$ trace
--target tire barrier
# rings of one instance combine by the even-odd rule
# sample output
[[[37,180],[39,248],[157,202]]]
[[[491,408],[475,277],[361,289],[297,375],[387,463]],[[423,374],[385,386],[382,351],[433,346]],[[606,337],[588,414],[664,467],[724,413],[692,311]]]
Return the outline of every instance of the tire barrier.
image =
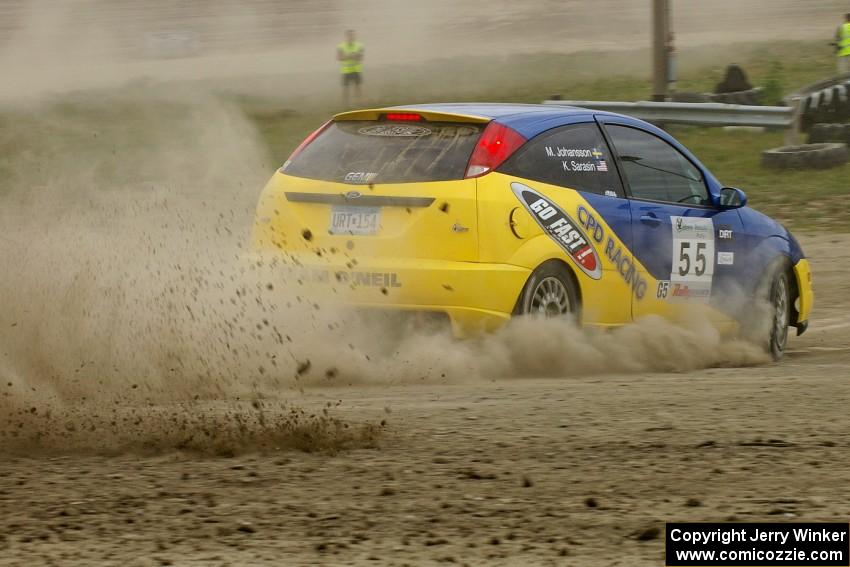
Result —
[[[847,163],[850,158],[847,145],[843,143],[819,143],[794,146],[786,146],[764,151],[762,155],[762,165],[767,168],[787,170],[792,169],[826,169],[836,167]]]
[[[844,143],[850,145],[850,124],[836,123],[819,123],[812,126],[809,132],[808,142],[811,144],[822,143]]]
[[[712,102],[756,106],[762,104],[762,88],[754,88],[749,90],[727,93],[719,93],[709,95]]]
[[[762,88],[754,88],[749,90],[727,93],[700,93],[684,91],[671,93],[671,102],[699,103],[714,102],[720,103],[753,106],[762,105]]]
[[[815,124],[834,123],[842,123],[850,121],[850,80],[842,83],[811,92],[803,97],[802,102],[801,129],[805,132],[810,132]]]

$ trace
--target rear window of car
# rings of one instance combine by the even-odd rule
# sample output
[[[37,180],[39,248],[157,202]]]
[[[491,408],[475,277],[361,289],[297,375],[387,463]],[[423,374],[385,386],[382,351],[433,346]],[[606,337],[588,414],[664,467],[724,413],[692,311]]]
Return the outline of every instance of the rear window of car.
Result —
[[[620,197],[624,196],[622,185],[607,145],[598,126],[591,122],[564,126],[542,133],[528,142],[499,169],[503,173],[576,190]]]
[[[287,175],[321,180],[360,184],[375,183],[397,183],[453,180],[462,179],[473,150],[485,124],[435,122],[335,121],[283,168]]]

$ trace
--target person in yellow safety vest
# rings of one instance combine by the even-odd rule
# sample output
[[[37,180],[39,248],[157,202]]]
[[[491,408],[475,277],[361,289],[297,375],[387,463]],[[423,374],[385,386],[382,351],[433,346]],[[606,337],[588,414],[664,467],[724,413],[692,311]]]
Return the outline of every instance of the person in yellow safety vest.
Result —
[[[838,74],[843,75],[850,74],[850,13],[845,15],[845,21],[838,29],[836,35],[837,65]]]
[[[353,84],[356,97],[359,102],[361,94],[362,74],[364,50],[363,44],[357,41],[354,30],[347,30],[345,36],[346,40],[338,45],[337,50],[337,59],[340,63],[340,70],[342,78],[343,94],[343,104],[347,106],[349,98],[349,90]]]

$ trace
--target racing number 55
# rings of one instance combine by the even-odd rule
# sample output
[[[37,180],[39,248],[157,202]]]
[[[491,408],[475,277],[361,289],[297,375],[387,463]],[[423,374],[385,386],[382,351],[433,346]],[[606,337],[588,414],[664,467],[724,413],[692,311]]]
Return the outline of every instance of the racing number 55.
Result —
[[[679,241],[678,262],[678,276],[683,277],[690,275],[691,269],[694,266],[694,275],[701,276],[705,274],[707,264],[706,255],[707,244],[703,242],[696,243],[695,256],[695,262],[692,262],[691,255],[691,241]]]

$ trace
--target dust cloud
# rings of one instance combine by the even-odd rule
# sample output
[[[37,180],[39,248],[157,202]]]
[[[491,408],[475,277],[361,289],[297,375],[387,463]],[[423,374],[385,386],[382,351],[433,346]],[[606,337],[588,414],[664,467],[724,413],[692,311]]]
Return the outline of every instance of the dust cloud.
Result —
[[[724,344],[709,324],[681,327],[653,318],[611,333],[578,330],[566,322],[517,320],[498,333],[460,342],[443,329],[428,332],[366,319],[340,305],[312,298],[302,281],[291,276],[284,262],[258,260],[246,246],[258,190],[269,167],[254,130],[238,109],[223,100],[196,90],[137,86],[130,89],[83,95],[7,110],[2,143],[14,160],[5,166],[10,184],[0,198],[2,272],[0,276],[0,333],[4,440],[0,446],[59,448],[209,448],[220,451],[261,446],[305,446],[307,437],[323,448],[373,441],[379,425],[350,426],[333,416],[333,407],[306,412],[281,398],[297,399],[299,389],[321,386],[505,379],[526,376],[571,376],[617,372],[680,372],[707,366],[754,364],[765,360],[756,348]]]
[[[504,0],[433,0],[425,3],[412,0],[243,0],[152,0],[142,3],[130,0],[7,0],[0,5],[0,98],[30,97],[38,93],[120,86],[133,79],[152,78],[159,80],[212,80],[252,75],[269,79],[265,88],[288,97],[296,90],[306,101],[338,86],[334,49],[345,29],[354,28],[366,45],[367,87],[402,85],[408,99],[415,92],[405,81],[418,75],[421,62],[470,56],[476,60],[463,75],[467,81],[485,81],[485,71],[497,68],[509,56],[526,53],[562,53],[568,62],[576,52],[596,52],[598,56],[578,63],[590,71],[631,75],[648,73],[651,21],[648,3],[631,0],[549,0],[526,5]],[[718,60],[723,52],[734,58],[737,50],[729,44],[782,40],[831,40],[847,4],[842,0],[803,3],[793,0],[745,2],[718,0],[711,2],[675,2],[672,10],[682,69],[706,63],[706,45]],[[437,96],[466,82],[438,74]],[[521,76],[523,70],[513,66],[509,72]]]
[[[15,17],[0,54],[0,69],[13,81],[4,81],[0,101],[0,259],[0,450],[194,450],[224,453],[255,448],[333,449],[374,444],[383,424],[348,424],[336,416],[337,405],[306,409],[297,406],[299,390],[320,386],[506,379],[527,376],[563,377],[618,372],[681,372],[706,366],[756,364],[766,359],[755,347],[724,343],[711,327],[698,321],[685,328],[652,318],[610,333],[581,331],[564,322],[517,320],[493,335],[458,342],[444,330],[426,332],[364,319],[341,305],[312,299],[302,283],[288,276],[284,263],[258,261],[247,247],[255,201],[266,177],[282,159],[268,156],[255,128],[239,107],[204,83],[171,80],[270,70],[266,56],[234,59],[213,49],[202,58],[152,62],[137,51],[141,31],[162,29],[167,20],[199,22],[206,46],[227,46],[264,21],[265,13],[248,8],[227,24],[209,10],[188,21],[186,7],[148,11],[164,19],[129,19],[141,27],[125,31],[118,25],[123,3],[105,11],[103,1],[83,0],[58,4],[39,1],[9,3],[5,9]],[[389,29],[387,46],[406,34],[387,14],[380,29]],[[321,23],[322,37],[331,37],[348,17],[339,16],[330,27]],[[417,28],[423,39],[437,27],[433,21]],[[420,7],[415,17],[424,21],[434,14]],[[463,4],[468,17],[475,3]]]
[[[130,89],[89,94],[3,109],[7,119],[0,141],[12,162],[4,164],[8,182],[0,196],[2,271],[0,275],[0,328],[3,424],[1,446],[48,449],[175,448],[222,451],[259,446],[332,448],[371,440],[375,430],[369,423],[351,427],[331,414],[331,407],[306,411],[273,395],[298,369],[295,355],[284,347],[286,333],[309,333],[320,317],[269,270],[260,271],[247,260],[247,243],[257,191],[268,168],[254,131],[238,110],[201,91],[136,85]]]

